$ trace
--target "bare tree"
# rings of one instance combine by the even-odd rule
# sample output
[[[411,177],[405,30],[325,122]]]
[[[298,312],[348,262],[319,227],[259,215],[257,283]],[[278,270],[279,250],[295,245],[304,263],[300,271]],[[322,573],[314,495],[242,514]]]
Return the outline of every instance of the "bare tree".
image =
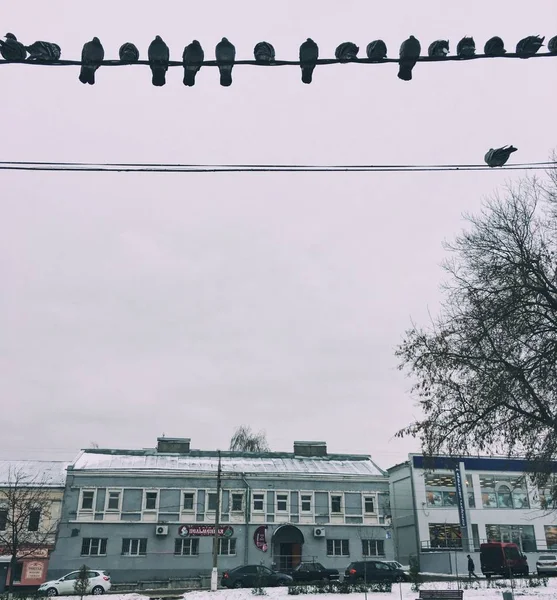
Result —
[[[75,581],[74,586],[75,595],[79,595],[81,600],[83,600],[83,596],[86,594],[90,583],[88,567],[84,563],[79,571],[78,577]]]
[[[443,452],[453,455],[477,453],[523,455],[532,460],[530,468],[539,487],[546,487],[550,470],[549,461],[557,457],[557,173],[552,170],[546,180],[526,179],[487,202],[479,216],[466,216],[470,227],[446,247],[453,256],[443,265],[449,277],[444,287],[444,301],[439,315],[427,329],[412,326],[397,350],[400,366],[416,379],[413,389],[424,416],[397,434],[420,438],[425,455],[432,455]]]
[[[52,516],[52,487],[47,477],[29,475],[23,468],[10,468],[8,475],[7,482],[0,484],[0,553],[11,557],[10,564],[9,591],[12,592],[16,566],[19,559],[33,556],[37,549],[53,544],[57,525]]]
[[[263,431],[256,433],[252,431],[250,426],[242,425],[237,427],[230,441],[229,449],[232,451],[257,452],[266,452],[270,450],[270,448],[267,441],[265,432]]]

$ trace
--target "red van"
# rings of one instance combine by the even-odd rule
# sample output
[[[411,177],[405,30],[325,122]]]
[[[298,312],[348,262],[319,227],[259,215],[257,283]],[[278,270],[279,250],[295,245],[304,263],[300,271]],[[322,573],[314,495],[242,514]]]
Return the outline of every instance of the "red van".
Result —
[[[493,542],[480,544],[480,559],[482,572],[488,580],[492,575],[497,575],[505,577],[520,575],[528,575],[529,569],[527,559],[516,543]]]

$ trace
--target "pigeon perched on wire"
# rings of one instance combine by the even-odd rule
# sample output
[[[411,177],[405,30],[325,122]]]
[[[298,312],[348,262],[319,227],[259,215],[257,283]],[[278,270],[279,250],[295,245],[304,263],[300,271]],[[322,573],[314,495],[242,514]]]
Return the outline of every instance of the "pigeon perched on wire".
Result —
[[[24,45],[18,41],[15,35],[11,33],[8,33],[4,37],[7,39],[4,41],[0,40],[0,53],[5,60],[9,62],[13,62],[24,61],[27,55],[27,51]]]
[[[275,50],[273,46],[269,42],[263,41],[256,44],[254,48],[254,57],[257,63],[272,63],[275,59]]]
[[[367,45],[366,50],[366,54],[368,58],[373,61],[380,61],[385,59],[387,55],[387,46],[383,40],[379,39],[380,40],[374,40]]]
[[[119,57],[121,62],[130,64],[138,62],[139,58],[139,50],[134,44],[130,42],[125,42],[119,49]]]
[[[165,86],[166,80],[166,73],[168,69],[169,59],[169,49],[167,45],[158,34],[150,44],[148,50],[148,59],[151,71],[152,71],[152,84],[157,87]]]
[[[301,44],[299,51],[299,57],[302,74],[302,82],[309,85],[312,81],[312,75],[318,60],[319,52],[318,46],[311,38],[307,38],[307,40]]]
[[[350,62],[356,59],[359,51],[359,47],[355,44],[351,42],[344,42],[337,47],[335,51],[335,57],[342,63]]]
[[[552,54],[557,54],[557,35],[550,39],[547,45],[547,47],[548,51]]]
[[[522,39],[517,43],[516,50],[517,55],[521,58],[528,58],[536,54],[537,51],[542,47],[545,37],[535,36],[529,36]]]
[[[235,46],[224,36],[221,41],[216,45],[215,54],[220,74],[220,85],[227,87],[232,84],[232,70],[234,63],[236,51]]]
[[[95,82],[95,73],[101,64],[104,58],[104,49],[98,37],[94,37],[91,41],[85,43],[83,47],[81,59],[82,63],[79,79],[82,83],[93,85]]]
[[[464,58],[469,58],[474,56],[476,51],[475,42],[473,37],[464,37],[457,43],[457,56]]]
[[[485,155],[484,159],[486,163],[489,167],[500,167],[504,165],[508,160],[511,154],[518,149],[511,145],[495,149],[491,148]]]
[[[61,49],[57,44],[43,41],[37,41],[25,48],[29,54],[28,61],[44,62],[53,62],[59,60],[61,55]]]
[[[484,46],[484,55],[494,57],[497,56],[503,56],[506,52],[502,38],[494,36],[487,41]]]
[[[200,69],[204,60],[204,52],[198,40],[193,40],[190,44],[185,47],[183,53],[184,76],[183,81],[184,85],[191,87],[195,85],[195,78],[197,73]]]
[[[421,49],[420,42],[412,35],[402,43],[399,52],[400,59],[399,60],[399,69],[398,76],[401,80],[408,81],[412,80],[412,71],[420,55]]]
[[[449,52],[449,40],[436,40],[429,45],[428,50],[428,56],[442,58],[446,57]]]

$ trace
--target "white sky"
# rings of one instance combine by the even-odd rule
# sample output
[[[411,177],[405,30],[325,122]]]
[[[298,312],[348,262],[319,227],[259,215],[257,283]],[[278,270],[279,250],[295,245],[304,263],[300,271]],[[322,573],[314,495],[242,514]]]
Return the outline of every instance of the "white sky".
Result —
[[[479,210],[481,199],[521,172],[357,174],[178,174],[28,173],[0,171],[0,396],[2,400],[2,458],[70,458],[93,440],[103,447],[147,447],[161,434],[191,437],[193,448],[225,448],[236,424],[265,430],[273,450],[291,450],[293,439],[325,439],[331,452],[370,453],[384,469],[418,448],[413,440],[394,440],[392,434],[419,414],[408,393],[410,381],[397,371],[393,351],[412,319],[421,324],[438,309],[443,239],[451,239],[463,226],[462,212]],[[313,85],[302,85],[298,67],[262,68],[235,66],[231,88],[220,88],[216,68],[202,68],[194,88],[182,86],[182,68],[170,69],[164,89],[151,87],[149,67],[100,68],[94,88],[78,83],[78,67],[1,66],[3,160],[219,163],[479,163],[488,148],[511,143],[519,148],[513,161],[544,161],[556,144],[557,59],[496,60],[417,65],[410,84],[396,79],[396,65],[339,65],[316,68]],[[321,57],[332,57],[339,42],[356,41],[363,57],[367,42],[382,37],[395,58],[402,40],[414,33],[425,51],[433,39],[448,38],[453,52],[460,37],[473,34],[480,52],[489,36],[500,35],[511,52],[521,36],[557,34],[557,4],[552,0],[476,0],[460,5],[433,0],[372,3],[367,1],[287,0],[273,4],[254,1],[203,3],[98,0],[94,10],[72,0],[43,3],[6,3],[0,10],[2,25],[27,44],[39,39],[60,43],[63,58],[79,58],[83,43],[97,34],[111,59],[124,41],[136,42],[144,59],[149,42],[159,33],[170,46],[172,59],[180,59],[185,45],[197,37],[209,59],[223,34],[236,45],[238,59],[251,58],[254,44],[264,39],[274,44],[278,58],[296,59],[300,43],[310,36],[319,44]]]

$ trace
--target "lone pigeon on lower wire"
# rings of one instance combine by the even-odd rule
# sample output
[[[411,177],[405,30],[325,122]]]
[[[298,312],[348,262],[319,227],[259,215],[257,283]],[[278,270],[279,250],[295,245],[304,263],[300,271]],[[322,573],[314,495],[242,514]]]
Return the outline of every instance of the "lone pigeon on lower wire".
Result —
[[[436,40],[429,45],[428,50],[428,56],[442,58],[446,57],[449,52],[449,40]]]
[[[130,64],[138,62],[139,58],[139,50],[134,44],[130,42],[126,42],[120,47],[119,52],[119,57],[121,62]]]
[[[235,46],[224,36],[221,41],[215,46],[215,54],[218,65],[220,76],[220,82],[221,86],[227,87],[232,84],[232,70],[234,63],[236,52]]]
[[[27,51],[24,45],[18,41],[15,35],[11,33],[7,33],[5,36],[6,40],[4,41],[0,40],[0,53],[5,60],[9,62],[13,62],[24,61],[27,55]]]
[[[511,145],[495,149],[490,149],[485,155],[484,159],[486,163],[489,167],[501,167],[507,162],[509,158],[512,153],[517,151],[517,149]]]
[[[169,59],[169,48],[158,34],[148,47],[148,59],[152,74],[152,84],[157,87],[165,86],[166,81],[166,73],[168,69]]]
[[[61,49],[57,44],[43,41],[37,41],[29,46],[26,46],[26,49],[29,54],[28,61],[44,62],[53,62],[59,60],[61,55]]]
[[[184,85],[191,87],[195,85],[195,78],[197,73],[200,69],[204,60],[204,52],[198,40],[193,40],[190,44],[185,47],[183,53],[184,76],[183,81]]]
[[[312,75],[318,60],[319,52],[318,46],[311,38],[307,38],[307,40],[301,44],[299,51],[300,66],[302,71],[302,82],[309,85],[312,81]]]
[[[528,37],[521,39],[518,43],[516,47],[516,52],[520,58],[528,58],[536,54],[543,44],[545,37],[535,36],[528,36]]]
[[[383,40],[379,39],[380,40],[374,40],[367,45],[366,50],[366,54],[368,58],[373,61],[380,61],[385,59],[387,55],[387,46]]]
[[[487,41],[484,46],[484,54],[488,56],[503,56],[506,52],[502,38],[495,36]]]
[[[550,39],[547,45],[547,48],[549,52],[553,54],[557,54],[557,35]]]
[[[335,57],[342,63],[350,62],[356,59],[359,51],[359,47],[355,44],[351,42],[344,42],[337,47],[335,51]]]
[[[421,49],[420,43],[412,34],[407,40],[403,41],[400,48],[399,55],[400,56],[399,63],[399,69],[398,76],[401,80],[408,81],[412,80],[412,71],[420,55]]]
[[[82,83],[93,85],[95,82],[95,73],[101,64],[104,58],[104,49],[98,37],[94,37],[91,41],[85,43],[82,50],[82,57],[81,55],[82,64],[79,79]]]
[[[473,37],[464,37],[457,43],[457,56],[465,58],[469,58],[475,55],[476,50],[475,43]]]
[[[272,63],[275,59],[275,50],[272,44],[265,41],[263,41],[256,44],[254,48],[254,57],[257,63]]]

